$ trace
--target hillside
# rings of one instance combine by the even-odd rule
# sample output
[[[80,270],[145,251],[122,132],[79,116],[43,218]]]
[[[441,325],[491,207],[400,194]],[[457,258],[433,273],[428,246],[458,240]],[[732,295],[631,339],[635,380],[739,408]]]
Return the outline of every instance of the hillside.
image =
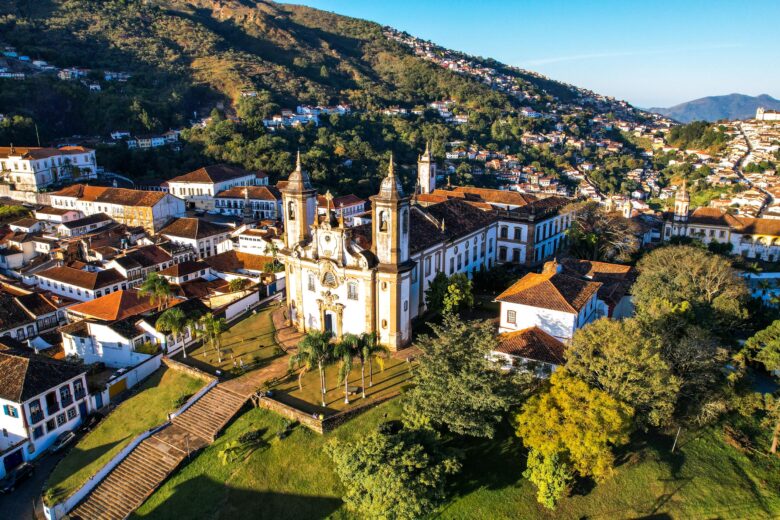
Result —
[[[239,99],[241,90],[266,90],[276,108],[306,103],[319,104],[349,103],[358,108],[412,105],[449,97],[474,108],[505,110],[511,101],[484,85],[445,71],[412,56],[408,50],[382,36],[380,25],[305,7],[266,2],[230,1],[130,0],[126,1],[56,0],[43,2],[5,2],[0,4],[0,43],[9,44],[33,59],[43,59],[56,66],[130,72],[133,78],[123,85],[105,85],[101,93],[85,95],[82,86],[42,75],[12,84],[7,79],[0,95],[0,113],[17,113],[33,117],[48,137],[75,134],[105,133],[130,121],[131,131],[153,131],[184,125],[194,111],[206,112],[220,102],[228,107]],[[16,95],[23,89],[28,95]]]
[[[766,94],[755,96],[749,96],[735,93],[729,95],[705,97],[666,108],[653,107],[647,110],[672,118],[677,121],[685,123],[698,120],[712,122],[725,119],[731,120],[748,119],[754,117],[757,108],[762,107],[776,110],[780,109],[780,101]]]

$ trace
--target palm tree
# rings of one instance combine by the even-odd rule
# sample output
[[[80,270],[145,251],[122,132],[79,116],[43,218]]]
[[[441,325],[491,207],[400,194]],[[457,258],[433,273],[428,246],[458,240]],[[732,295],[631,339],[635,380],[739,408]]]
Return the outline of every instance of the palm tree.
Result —
[[[381,372],[384,370],[384,360],[389,356],[389,349],[378,343],[377,336],[375,332],[361,334],[360,339],[360,350],[359,354],[361,359],[361,372],[363,372],[366,362],[369,367],[369,387],[373,386],[373,361],[376,361],[379,366]],[[365,399],[365,391],[363,391],[363,396]]]
[[[302,378],[305,373],[310,370],[316,365],[319,371],[321,396],[322,407],[326,407],[325,398],[326,388],[325,381],[324,366],[330,357],[330,341],[332,337],[332,333],[328,331],[319,331],[313,330],[306,333],[303,339],[299,342],[297,353],[291,356],[289,364],[291,368],[297,367],[301,367],[301,372],[299,375],[299,389],[302,389]]]
[[[199,320],[202,326],[204,334],[208,337],[212,347],[216,350],[218,357],[218,362],[222,363],[221,350],[221,335],[227,328],[227,321],[223,318],[217,318],[211,313],[206,313]]]
[[[188,321],[184,312],[177,306],[165,310],[159,317],[155,325],[156,330],[165,333],[169,333],[173,335],[174,339],[174,343],[178,340],[188,325]],[[183,357],[187,358],[186,350],[182,344]]]
[[[143,296],[148,296],[151,303],[158,305],[158,311],[162,311],[167,305],[170,298],[173,294],[169,281],[155,272],[149,274],[144,282],[139,288],[139,293]]]
[[[349,404],[348,378],[353,366],[353,357],[359,352],[360,342],[360,337],[350,333],[343,335],[341,341],[335,346],[334,355],[339,361],[339,383],[344,383],[345,404]]]

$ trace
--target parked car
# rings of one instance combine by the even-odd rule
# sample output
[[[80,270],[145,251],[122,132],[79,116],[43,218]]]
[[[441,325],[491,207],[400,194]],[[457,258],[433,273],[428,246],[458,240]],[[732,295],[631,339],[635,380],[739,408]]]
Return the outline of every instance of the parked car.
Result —
[[[23,463],[9,472],[0,482],[0,493],[10,493],[17,487],[19,483],[28,478],[34,473],[34,467],[28,463]]]
[[[76,437],[75,433],[71,431],[67,431],[62,433],[57,437],[52,445],[51,444],[50,451],[53,453],[59,451],[69,444],[74,441]]]
[[[91,414],[86,418],[84,420],[82,424],[79,428],[79,432],[85,433],[90,431],[96,426],[97,426],[104,416],[100,413],[96,412]]]

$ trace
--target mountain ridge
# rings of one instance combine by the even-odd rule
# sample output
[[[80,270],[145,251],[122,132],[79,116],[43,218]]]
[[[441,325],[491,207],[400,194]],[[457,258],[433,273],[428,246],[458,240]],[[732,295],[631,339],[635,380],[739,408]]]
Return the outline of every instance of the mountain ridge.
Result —
[[[757,108],[762,107],[775,110],[780,109],[780,100],[774,98],[767,94],[761,94],[757,96],[753,96],[738,93],[716,96],[708,96],[685,102],[669,107],[652,107],[645,110],[656,113],[683,123],[688,123],[695,120],[701,120],[711,122],[726,119],[730,120],[747,119],[754,117]]]

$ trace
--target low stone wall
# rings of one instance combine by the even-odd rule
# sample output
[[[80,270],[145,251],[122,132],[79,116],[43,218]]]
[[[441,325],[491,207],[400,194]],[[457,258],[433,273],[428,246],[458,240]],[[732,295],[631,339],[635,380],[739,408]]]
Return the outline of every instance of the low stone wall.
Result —
[[[183,372],[210,383],[217,380],[217,378],[207,373],[189,365],[172,359],[168,357],[163,357],[163,363],[171,369]]]
[[[324,434],[323,421],[318,418],[306,413],[266,396],[263,396],[256,400],[257,406],[274,412],[293,420],[297,421],[304,426],[320,434]]]

